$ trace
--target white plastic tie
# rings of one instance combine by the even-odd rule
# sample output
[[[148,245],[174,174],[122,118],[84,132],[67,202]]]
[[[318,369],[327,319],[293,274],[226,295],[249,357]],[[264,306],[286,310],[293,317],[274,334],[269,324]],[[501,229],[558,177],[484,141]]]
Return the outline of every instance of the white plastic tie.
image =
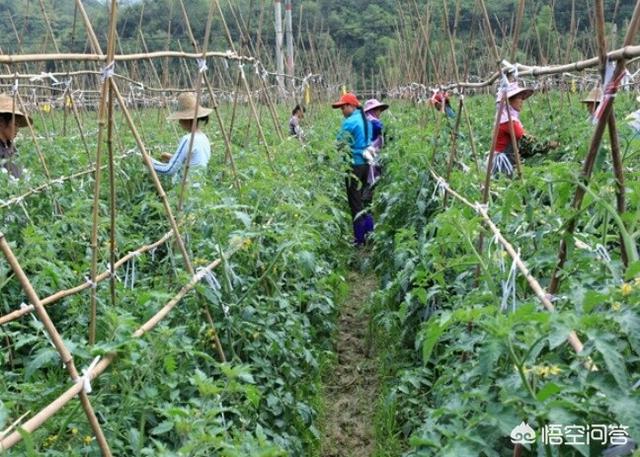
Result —
[[[612,260],[609,253],[606,248],[606,247],[601,244],[597,244],[595,249],[593,251],[598,257],[599,259],[603,261],[607,264],[611,264]]]
[[[18,79],[15,79],[15,80],[12,87],[11,91],[11,95],[13,96],[17,94],[18,92],[19,83]]]
[[[206,59],[202,58],[198,58],[197,61],[198,68],[198,72],[201,74],[207,71],[208,69],[207,62],[206,64]]]
[[[89,366],[82,371],[83,373],[82,377],[79,378],[79,382],[82,382],[83,390],[85,394],[90,394],[92,391],[91,380],[93,373],[93,371],[102,357],[98,356],[93,359],[93,360]]]
[[[434,191],[431,197],[433,199],[435,198],[436,194],[440,194],[442,197],[445,193],[447,189],[448,191],[449,187],[449,186],[447,182],[441,177],[437,177],[436,180],[436,185],[434,189]]]
[[[116,280],[120,281],[120,279],[116,271],[115,272],[115,268],[113,272],[112,269],[111,264],[108,264],[107,267],[107,272],[108,272],[110,277],[114,277]]]
[[[101,82],[103,83],[108,79],[113,77],[115,73],[115,61],[112,61],[106,66],[102,69],[101,74]]]
[[[92,280],[92,279],[87,276],[85,276],[85,281],[91,288],[96,289],[97,287],[97,283]]]
[[[50,79],[55,84],[59,84],[58,80],[52,73],[48,72],[41,72],[40,75],[33,76],[30,80],[32,82],[38,81],[42,82],[46,79]]]
[[[513,259],[512,263],[507,280],[502,282],[502,292],[501,311],[503,312],[507,311],[509,299],[511,299],[512,305],[512,311],[515,312],[516,308],[516,287],[517,267],[516,260],[520,255],[520,251],[518,248],[517,256]]]

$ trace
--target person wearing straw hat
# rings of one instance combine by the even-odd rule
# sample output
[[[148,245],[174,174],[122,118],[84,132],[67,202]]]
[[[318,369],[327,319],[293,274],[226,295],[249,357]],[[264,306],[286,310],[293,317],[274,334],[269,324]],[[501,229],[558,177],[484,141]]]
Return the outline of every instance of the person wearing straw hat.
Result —
[[[365,244],[368,235],[374,228],[373,216],[367,211],[370,201],[363,193],[367,186],[367,180],[369,167],[364,156],[365,151],[371,142],[372,127],[358,99],[354,94],[347,92],[341,96],[339,100],[331,105],[335,109],[340,109],[344,118],[341,125],[341,129],[337,137],[339,150],[347,150],[350,154],[350,168],[345,180],[347,197],[352,218],[355,245],[360,246]]]
[[[533,89],[521,87],[515,82],[511,82],[507,87],[506,92],[507,102],[503,108],[501,114],[495,150],[495,155],[492,172],[495,174],[504,173],[512,177],[515,163],[515,157],[511,137],[511,128],[517,141],[519,153],[521,158],[528,158],[538,154],[546,153],[551,149],[558,148],[558,143],[554,141],[544,142],[540,142],[534,138],[525,131],[520,119],[520,114],[525,100],[530,97],[534,93]]]
[[[15,146],[15,140],[19,128],[25,127],[32,123],[32,119],[26,114],[18,110],[15,106],[13,98],[5,94],[0,94],[0,160],[1,170],[7,173],[12,177],[17,179],[21,177],[23,173],[22,168],[12,160],[17,156],[17,150]]]
[[[177,97],[178,109],[167,117],[167,120],[177,120],[182,128],[187,132],[181,139],[174,154],[163,153],[161,157],[163,161],[153,160],[153,166],[158,174],[176,177],[189,156],[189,148],[191,141],[194,118],[197,118],[191,153],[190,168],[190,174],[197,175],[203,175],[206,170],[211,155],[209,139],[199,128],[202,123],[208,123],[208,116],[214,110],[197,105],[195,93],[182,93]]]
[[[595,112],[602,98],[602,91],[599,87],[595,87],[589,92],[585,98],[581,100],[581,103],[585,104],[590,115],[592,116]]]
[[[368,185],[366,193],[371,193],[373,188],[380,176],[381,172],[381,168],[379,164],[379,153],[384,145],[384,141],[383,124],[380,118],[382,112],[388,109],[388,105],[381,102],[374,98],[366,101],[364,107],[364,111],[368,120],[371,124],[372,128],[371,144],[365,151],[363,155],[369,166],[367,181]]]

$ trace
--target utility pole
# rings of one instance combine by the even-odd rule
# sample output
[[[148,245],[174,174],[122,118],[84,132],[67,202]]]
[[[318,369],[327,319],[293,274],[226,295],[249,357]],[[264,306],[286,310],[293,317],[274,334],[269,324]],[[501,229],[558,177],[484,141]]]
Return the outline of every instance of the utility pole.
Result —
[[[277,77],[278,85],[281,91],[284,91],[284,82],[282,74],[284,74],[284,65],[283,42],[282,12],[282,0],[274,0],[275,19],[276,39],[276,63],[278,76]]]
[[[293,77],[294,75],[294,54],[293,41],[292,18],[292,0],[285,0],[285,31],[286,35],[287,55],[287,72],[288,76]],[[290,78],[290,84],[292,88],[294,86],[293,82],[293,78]]]

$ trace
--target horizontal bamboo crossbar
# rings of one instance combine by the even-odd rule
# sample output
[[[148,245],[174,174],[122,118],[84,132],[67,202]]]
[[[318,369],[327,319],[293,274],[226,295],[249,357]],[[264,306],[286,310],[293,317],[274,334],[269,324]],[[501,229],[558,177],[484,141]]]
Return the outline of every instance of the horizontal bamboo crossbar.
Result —
[[[11,197],[7,200],[0,200],[0,210],[22,202],[26,198],[30,197],[32,195],[39,193],[55,184],[61,184],[67,181],[96,172],[95,171],[95,166],[67,176],[52,179],[41,185],[31,189],[20,195],[13,197]],[[115,158],[118,160],[125,158],[134,153],[137,150],[134,148]],[[107,166],[106,164],[101,166],[101,169],[105,169]]]
[[[173,231],[171,230],[157,241],[151,244],[143,246],[135,250],[130,252],[114,263],[114,271],[121,267],[131,259],[162,245],[173,236]],[[59,291],[45,298],[41,299],[41,303],[46,306],[56,302],[62,299],[78,293],[93,286],[92,282],[86,281],[84,283],[69,289]],[[34,311],[34,306],[31,304],[22,307],[6,315],[0,317],[0,325],[10,322]],[[96,285],[105,280],[110,278],[111,274],[108,269],[97,276],[95,281]]]
[[[529,285],[538,299],[547,311],[554,312],[555,308],[549,299],[548,295],[536,279],[531,274],[528,268],[511,244],[507,241],[488,215],[486,208],[478,203],[474,204],[452,189],[446,181],[432,170],[430,170],[431,174],[442,186],[445,191],[478,213],[485,223],[489,228],[496,238],[515,262],[517,267],[525,277]],[[575,331],[571,331],[567,339],[570,344],[576,353],[580,353],[583,349],[583,345]]]
[[[48,54],[0,55],[0,64],[6,64],[36,62],[72,61],[81,62],[98,61],[103,62],[107,62],[107,56],[103,54],[67,53],[51,53]],[[157,51],[157,52],[114,55],[114,61],[135,61],[149,59],[154,59],[171,57],[193,59],[201,59],[204,53],[191,53],[176,51]],[[232,51],[219,52],[211,51],[206,53],[206,57],[216,58],[220,58],[248,63],[253,63],[257,61],[252,57],[242,56]]]
[[[560,65],[538,66],[530,66],[519,64],[515,64],[518,70],[518,76],[533,76],[554,75],[574,71],[582,71],[589,68],[597,67],[600,63],[599,57],[594,57],[589,59],[578,61],[572,63]],[[614,61],[633,58],[640,57],[640,45],[627,46],[611,51],[607,55],[608,59]],[[461,82],[453,83],[443,86],[444,89],[452,89],[456,87],[473,88],[481,88],[489,86],[495,82],[500,76],[499,72],[495,72],[490,77],[483,81],[475,83],[467,82]]]
[[[150,331],[167,316],[185,295],[189,292],[208,274],[221,263],[223,259],[216,259],[193,275],[189,282],[181,288],[177,294],[132,334],[132,338],[139,338]],[[83,390],[83,384],[82,379],[70,387],[56,399],[30,419],[20,426],[22,430],[32,433]],[[96,378],[106,370],[117,357],[117,353],[113,352],[104,356],[90,373],[90,382]],[[20,433],[16,431],[0,440],[0,453],[10,448],[22,440]],[[235,246],[223,258],[228,258],[238,250],[240,246]]]

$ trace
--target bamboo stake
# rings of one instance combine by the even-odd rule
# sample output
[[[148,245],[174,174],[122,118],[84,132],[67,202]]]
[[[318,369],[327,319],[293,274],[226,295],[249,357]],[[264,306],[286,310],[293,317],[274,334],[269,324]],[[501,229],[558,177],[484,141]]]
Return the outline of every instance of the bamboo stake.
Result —
[[[113,264],[113,271],[116,271],[132,259],[137,257],[162,245],[174,236],[173,231],[169,231],[165,235],[155,242],[151,244],[143,246],[135,250],[131,251]],[[93,282],[86,281],[75,287],[68,289],[59,291],[47,297],[41,299],[40,301],[43,306],[47,306],[57,302],[62,299],[79,293],[93,286]],[[35,307],[31,304],[0,317],[0,326],[8,323],[34,311]],[[111,278],[110,270],[106,270],[96,277],[96,285],[105,280]]]
[[[562,238],[560,245],[557,264],[552,275],[551,284],[549,289],[552,294],[556,293],[560,284],[560,272],[564,265],[567,255],[567,238],[572,235],[577,225],[578,211],[581,206],[586,190],[584,186],[588,184],[606,125],[613,108],[613,97],[605,107],[598,122],[592,138],[588,154],[584,162],[581,174],[582,186],[577,186],[572,203],[572,207],[576,212],[567,223],[565,237]],[[624,42],[625,47],[629,45],[634,39],[640,24],[640,1],[635,6],[632,18],[627,31]],[[612,88],[613,94],[617,89],[617,84],[625,69],[626,61],[623,59],[617,64],[612,77]],[[611,90],[611,88],[604,88],[605,91]]]
[[[522,260],[520,256],[513,247],[504,237],[501,232],[493,222],[489,216],[485,205],[471,202],[451,188],[448,183],[431,170],[430,171],[433,177],[440,182],[444,182],[444,190],[475,211],[483,220],[485,224],[495,236],[497,241],[502,245],[514,261],[538,299],[547,311],[554,312],[555,308],[549,299],[549,294],[543,289],[539,283],[531,274],[528,268]],[[582,351],[584,346],[574,331],[570,331],[567,340],[574,350],[577,355]]]
[[[202,77],[206,84],[211,98],[212,104],[218,125],[222,134],[225,145],[225,158],[229,163],[231,167],[236,189],[240,189],[240,184],[234,158],[233,157],[230,138],[226,131],[222,117],[219,111],[219,107],[212,87],[206,73],[202,73],[198,78]],[[191,24],[183,2],[183,0],[179,0],[183,15],[188,36],[196,52],[200,52],[197,42],[192,32]],[[203,56],[206,54],[207,45],[205,44],[202,49]],[[190,153],[191,153],[193,134],[190,140]],[[209,31],[211,23],[209,21],[208,24],[207,31]],[[208,43],[208,38],[205,38],[205,42]],[[210,13],[212,10],[210,5],[210,7]],[[182,197],[182,189],[181,191],[181,199]]]
[[[124,101],[115,82],[112,78],[108,78],[124,115],[138,147],[142,154],[144,162],[149,170],[156,189],[161,199],[170,224],[175,235],[177,244],[183,258],[184,263],[188,273],[193,275],[194,271],[191,261],[181,236],[175,219],[165,192],[154,168],[150,157],[133,121]],[[95,51],[101,52],[99,43],[94,33],[92,25],[80,0],[75,0],[83,19],[92,46]],[[214,341],[218,355],[221,361],[226,361],[223,350],[217,335],[212,317],[207,307],[203,305],[203,311],[208,322],[211,326],[214,332]]]
[[[62,62],[66,61],[87,62],[106,62],[107,56],[103,54],[59,53],[51,54],[42,53],[38,54],[6,55],[0,55],[0,64],[8,64],[38,62]],[[176,58],[200,59],[202,55],[198,53],[191,53],[175,51],[156,51],[147,53],[122,54],[113,56],[116,62],[124,62],[171,57]],[[207,51],[206,58],[222,58],[233,61],[238,61],[251,64],[256,60],[252,57],[247,57],[238,55],[231,51],[220,52],[216,51]]]
[[[75,366],[73,358],[41,302],[37,294],[12,251],[4,235],[0,232],[0,248],[13,270],[30,302],[34,305],[37,314],[72,379],[81,389],[78,393],[85,413],[96,438],[103,455],[109,457],[112,455],[107,442],[88,397],[87,393],[82,389],[83,383],[79,382],[79,374]],[[0,450],[6,447],[1,444]],[[4,443],[4,438],[0,443]]]
[[[150,331],[169,314],[185,295],[189,292],[209,273],[221,263],[222,259],[217,259],[192,276],[191,280],[168,302],[147,321],[132,334],[132,338],[140,338]],[[83,383],[76,382],[55,400],[29,420],[22,424],[21,429],[30,433],[34,431],[56,413],[78,394],[83,398]],[[88,375],[91,381],[95,379],[107,369],[119,355],[115,352],[111,352],[102,358]],[[7,450],[22,440],[22,435],[18,432],[14,432],[10,435],[0,439],[0,451]],[[0,247],[8,246],[4,238],[0,236]],[[237,247],[225,256],[231,256],[237,251]]]

